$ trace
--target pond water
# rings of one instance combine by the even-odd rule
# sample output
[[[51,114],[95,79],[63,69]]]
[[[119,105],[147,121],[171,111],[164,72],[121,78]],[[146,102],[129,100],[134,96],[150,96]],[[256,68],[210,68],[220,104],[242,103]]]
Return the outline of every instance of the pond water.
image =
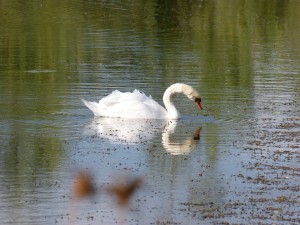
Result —
[[[300,1],[143,1],[30,1],[0,1],[0,8],[0,116],[0,218],[1,224],[218,224],[243,224],[247,223],[278,224],[300,224],[300,56]],[[149,120],[130,120],[107,118],[96,118],[81,102],[81,98],[97,101],[115,90],[125,91],[140,90],[162,104],[162,96],[167,86],[177,82],[189,84],[200,92],[204,109],[200,111],[184,96],[175,96],[174,101],[183,116],[179,121]],[[141,187],[134,193],[126,210],[122,209],[102,190],[127,178],[142,178]],[[91,174],[99,193],[93,197],[76,201],[73,193],[75,178],[78,171],[85,171]]]

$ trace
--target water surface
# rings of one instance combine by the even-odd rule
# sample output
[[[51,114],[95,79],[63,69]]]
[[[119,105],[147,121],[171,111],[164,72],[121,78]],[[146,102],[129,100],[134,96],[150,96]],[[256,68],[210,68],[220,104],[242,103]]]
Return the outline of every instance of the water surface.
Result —
[[[299,177],[300,73],[300,5],[298,1],[190,1],[162,2],[78,1],[33,1],[24,2],[14,1],[4,1],[0,3],[0,113],[1,117],[0,124],[0,219],[2,224],[191,224],[299,223],[300,195]],[[82,104],[81,98],[96,101],[115,90],[130,91],[137,89],[151,96],[161,104],[164,91],[170,84],[183,81],[201,92],[204,110],[200,112],[185,96],[176,96],[174,101],[183,116],[180,121],[132,120],[97,118]],[[127,212],[122,211],[109,196],[101,193],[93,198],[74,203],[73,188],[75,174],[80,170],[89,171],[98,187],[106,187],[124,177],[143,177],[143,185],[133,196]]]

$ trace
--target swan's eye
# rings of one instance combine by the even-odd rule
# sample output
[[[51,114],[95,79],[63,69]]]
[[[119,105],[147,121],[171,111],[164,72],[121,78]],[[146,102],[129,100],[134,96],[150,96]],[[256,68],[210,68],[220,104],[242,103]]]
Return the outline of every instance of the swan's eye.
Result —
[[[201,98],[195,98],[195,102],[201,102]]]

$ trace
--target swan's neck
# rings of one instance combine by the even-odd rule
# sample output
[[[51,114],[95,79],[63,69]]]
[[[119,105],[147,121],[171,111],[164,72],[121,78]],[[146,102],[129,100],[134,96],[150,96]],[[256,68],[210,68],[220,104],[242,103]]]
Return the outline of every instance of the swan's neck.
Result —
[[[165,106],[168,113],[169,120],[170,119],[178,119],[180,116],[180,114],[174,105],[171,99],[172,96],[176,93],[182,93],[182,84],[177,83],[172,85],[168,88],[167,88],[163,96],[163,101]]]

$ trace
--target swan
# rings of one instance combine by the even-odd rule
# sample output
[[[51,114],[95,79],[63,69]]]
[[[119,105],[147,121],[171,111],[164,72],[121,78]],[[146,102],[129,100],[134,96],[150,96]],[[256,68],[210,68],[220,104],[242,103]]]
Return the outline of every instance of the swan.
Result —
[[[172,102],[171,97],[176,93],[181,93],[187,96],[190,100],[194,101],[199,109],[202,110],[201,101],[200,95],[195,89],[190,86],[186,84],[180,83],[175,83],[166,89],[163,96],[163,100],[165,107],[163,107],[149,96],[149,97],[137,90],[135,90],[132,92],[121,92],[117,90],[113,91],[112,93],[105,97],[100,100],[99,103],[95,102],[90,102],[82,99],[83,103],[93,112],[95,116],[106,117],[113,117],[137,119],[176,119],[180,118],[180,114]]]

